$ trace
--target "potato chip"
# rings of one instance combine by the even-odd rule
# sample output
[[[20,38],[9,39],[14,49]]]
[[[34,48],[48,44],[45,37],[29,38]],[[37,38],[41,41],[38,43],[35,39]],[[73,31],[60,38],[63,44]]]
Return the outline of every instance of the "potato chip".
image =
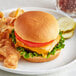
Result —
[[[4,15],[0,10],[0,18],[3,18],[4,16]]]
[[[19,8],[15,11],[12,11],[9,15],[9,17],[17,17],[23,13],[24,13],[24,10]]]

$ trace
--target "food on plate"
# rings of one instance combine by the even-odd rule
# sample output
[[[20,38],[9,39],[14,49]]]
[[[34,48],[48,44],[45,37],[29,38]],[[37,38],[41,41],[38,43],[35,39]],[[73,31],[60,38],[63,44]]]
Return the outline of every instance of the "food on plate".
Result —
[[[75,28],[75,21],[71,18],[65,17],[61,17],[63,18],[58,19],[59,25],[60,30],[63,32],[70,31],[70,30],[74,30]]]
[[[15,69],[17,67],[18,61],[20,57],[20,53],[17,51],[16,50],[12,45],[12,42],[9,38],[9,34],[8,30],[4,30],[6,31],[0,33],[0,61],[4,60],[4,64],[6,67]]]
[[[14,47],[13,48],[9,40],[7,39],[2,39],[2,41],[0,43],[1,45],[2,43],[4,44],[0,46],[0,55],[2,56],[1,59],[3,56],[4,60],[4,64],[6,67],[15,69],[17,67],[18,61],[20,57],[19,51],[18,53]]]
[[[72,37],[74,33],[73,29],[72,31],[64,33],[61,35],[66,39],[67,39]]]
[[[9,17],[7,18],[2,18],[0,21],[0,32],[5,32],[3,31],[7,30],[11,31],[13,28],[13,26],[15,19]]]
[[[61,32],[59,32],[59,28],[58,23],[55,17],[52,15],[48,13],[39,11],[28,11],[30,12],[26,12],[16,18],[18,19],[15,20],[14,27],[14,31],[13,29],[10,35],[10,37],[15,45],[15,48],[21,53],[21,57],[22,55],[26,61],[27,60],[33,62],[46,62],[54,59],[58,57],[59,54],[61,49],[64,48],[65,44],[64,46],[64,39]]]
[[[63,34],[62,34],[65,39],[72,37],[73,35],[76,24],[76,22],[71,18],[65,17],[61,17],[63,18],[58,19],[59,25],[59,27]]]
[[[17,17],[23,13],[24,13],[24,10],[19,8],[15,11],[12,11],[9,15],[9,17],[14,17],[12,18]]]
[[[6,67],[15,69],[17,67],[19,59],[20,59],[20,55],[19,52],[17,52],[15,48],[14,49],[11,45],[7,45],[3,48],[6,50],[6,56],[7,56],[5,60],[4,59],[4,64]],[[11,50],[12,50],[12,51],[11,52]]]
[[[14,21],[17,20],[15,18],[7,17],[5,23],[6,21],[6,25],[15,26],[14,25]],[[9,27],[10,26],[8,26],[8,27]]]
[[[8,67],[9,68],[15,69],[17,67],[19,59],[20,59],[21,55],[20,54],[15,48],[13,43],[9,37],[10,34],[13,28],[14,28],[13,25],[16,18],[10,17],[4,17],[4,15],[1,11],[0,14],[0,61],[3,61],[4,62],[4,66]]]
[[[3,18],[4,16],[4,15],[0,10],[0,18]]]
[[[16,49],[14,47],[13,48],[10,42],[8,39],[2,39],[2,41],[0,41],[0,44],[1,46],[0,46],[0,56],[1,56],[1,59],[3,57],[4,59],[4,65],[9,68],[12,68],[15,69],[17,67],[18,61],[19,60],[20,56],[19,52],[16,51]],[[1,44],[2,44],[2,45]]]
[[[15,11],[11,12],[8,17],[4,17],[4,15],[2,12],[3,16],[1,16],[0,20],[0,61],[3,61],[5,67],[15,69],[17,67],[18,63],[18,62],[21,57],[28,61],[33,62],[45,62],[53,60],[59,56],[60,52],[61,49],[64,48],[65,45],[64,42],[65,41],[62,35],[62,33],[63,32],[59,31],[59,25],[55,17],[52,15],[48,13],[40,11],[32,11],[24,12],[24,10],[19,8]],[[0,14],[1,15],[1,12]]]
[[[4,56],[0,55],[0,61],[2,61],[6,58]]]

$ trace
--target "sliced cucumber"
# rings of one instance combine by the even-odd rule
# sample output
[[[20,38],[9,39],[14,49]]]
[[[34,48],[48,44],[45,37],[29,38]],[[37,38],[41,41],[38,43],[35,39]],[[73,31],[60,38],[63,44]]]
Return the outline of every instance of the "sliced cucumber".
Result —
[[[63,33],[62,36],[66,39],[71,38],[73,36],[74,32],[74,30],[71,31],[67,33]]]
[[[75,22],[72,18],[65,17],[61,17],[63,18],[58,19],[59,27],[62,32],[71,31],[69,30],[74,30],[75,28],[76,23]]]

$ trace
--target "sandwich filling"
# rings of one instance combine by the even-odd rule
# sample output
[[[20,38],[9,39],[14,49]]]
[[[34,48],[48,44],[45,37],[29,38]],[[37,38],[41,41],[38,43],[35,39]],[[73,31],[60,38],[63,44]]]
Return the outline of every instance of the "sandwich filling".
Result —
[[[30,47],[25,45],[17,39],[16,39],[14,30],[13,29],[10,35],[10,39],[11,38],[13,43],[14,43],[16,48],[21,54],[24,58],[27,58],[37,56],[47,57],[47,58],[51,56],[49,55],[55,55],[55,54],[57,50],[62,50],[60,49],[64,48],[65,45],[64,42],[65,41],[62,35],[62,32],[59,32],[59,34],[57,38],[52,42],[45,46],[39,47]]]

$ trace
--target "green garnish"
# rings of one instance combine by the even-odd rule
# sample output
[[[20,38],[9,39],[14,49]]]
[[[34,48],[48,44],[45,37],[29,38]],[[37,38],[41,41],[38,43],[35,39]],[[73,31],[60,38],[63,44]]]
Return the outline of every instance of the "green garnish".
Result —
[[[38,55],[35,51],[34,54],[33,52],[34,56],[38,56]]]
[[[11,38],[13,43],[16,44],[15,34],[14,33],[14,28],[9,36],[9,38]]]
[[[24,53],[25,49],[22,47],[17,47],[16,49],[19,51],[23,51]]]
[[[50,54],[54,55],[56,51],[56,49],[53,49]]]
[[[20,52],[20,55],[23,55],[24,53],[24,51]]]
[[[30,57],[34,57],[33,53],[29,53]]]
[[[27,54],[23,55],[24,58],[29,58],[29,53],[25,53]]]
[[[24,58],[27,58],[37,56],[41,56],[41,54],[37,54],[36,52],[29,52],[31,51],[27,52],[27,49],[26,49],[22,47],[16,47],[16,48],[20,53],[23,57],[24,55]]]
[[[61,49],[64,48],[65,44],[64,43],[65,41],[62,35],[62,32],[59,32],[59,34],[61,37],[61,38],[58,44],[54,47],[52,51],[48,53],[47,58],[51,56],[49,55],[55,55],[55,53],[56,51]]]
[[[26,58],[37,56],[35,57],[39,56],[43,56],[42,55],[35,52],[32,52],[28,50],[30,49],[25,49],[25,48],[18,46],[20,47],[16,47],[16,49],[20,52],[21,56],[24,56],[22,57]],[[62,32],[59,32],[59,34],[61,37],[61,38],[58,44],[54,47],[52,51],[48,53],[47,58],[51,57],[49,56],[51,55],[55,55],[56,51],[61,49],[64,48],[65,44],[64,43],[65,41],[62,35]],[[10,35],[10,39],[11,38],[13,43],[16,44],[15,33],[14,35],[14,31],[13,29]]]

